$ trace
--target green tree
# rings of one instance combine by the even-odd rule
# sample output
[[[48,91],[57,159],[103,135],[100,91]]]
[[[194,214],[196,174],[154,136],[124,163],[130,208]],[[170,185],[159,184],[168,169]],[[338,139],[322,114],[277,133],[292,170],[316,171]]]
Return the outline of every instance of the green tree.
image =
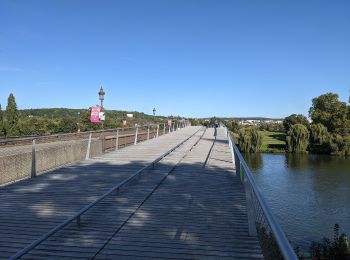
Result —
[[[344,137],[340,135],[337,134],[333,134],[330,141],[329,145],[330,149],[330,153],[334,155],[349,156],[350,156],[350,136],[346,136]]]
[[[200,121],[198,119],[194,118],[192,118],[188,119],[190,120],[192,126],[196,126],[200,125]]]
[[[330,136],[327,129],[323,124],[319,123],[315,124],[312,124],[311,127],[311,134],[310,138],[311,143],[316,144],[322,145],[327,142],[329,141]]]
[[[327,127],[328,132],[333,133],[339,134],[343,136],[347,135],[350,131],[350,121],[348,117],[348,108],[345,102],[340,102],[338,94],[330,93],[320,95],[320,96],[312,100],[312,105],[309,111],[309,114],[314,124],[320,123]]]
[[[81,121],[80,119],[81,124],[80,128],[82,132],[83,131],[98,130],[100,128],[99,124],[93,123],[91,123],[90,118],[91,113],[91,109],[92,108],[81,111]]]
[[[262,136],[259,132],[256,127],[250,127],[246,128],[241,128],[238,133],[239,135],[239,147],[242,152],[245,152],[254,153],[259,151],[261,147],[262,143]]]
[[[3,136],[4,134],[4,117],[1,105],[0,103],[0,136]]]
[[[345,233],[340,234],[340,229],[339,224],[335,224],[334,229],[334,237],[332,242],[331,239],[324,237],[321,242],[317,242],[313,241],[311,244],[309,251],[310,251],[310,255],[312,259],[332,259],[336,260],[349,259],[350,257],[350,245],[348,237]]]
[[[287,141],[286,139],[287,143],[288,151],[294,153],[301,153],[306,152],[307,147],[308,147],[309,136],[309,132],[306,126],[301,124],[296,124],[291,126],[288,132]]]
[[[238,121],[236,120],[232,120],[232,121],[228,123],[228,127],[230,130],[231,131],[235,133],[238,133],[240,126]]]
[[[6,109],[6,114],[5,112],[6,117],[7,129],[7,134],[10,135],[14,135],[18,134],[17,123],[18,125],[19,117],[19,112],[17,108],[17,106],[14,95],[11,93],[8,98],[8,103]]]
[[[330,152],[330,146],[331,136],[325,126],[319,123],[317,124],[311,124],[310,141],[310,151],[314,153],[324,153],[329,154]]]
[[[305,126],[309,129],[310,126],[309,123],[308,119],[303,115],[301,114],[293,114],[287,117],[283,120],[283,125],[285,129],[286,132],[288,132],[291,126],[297,124],[301,124]]]
[[[59,123],[57,129],[59,133],[72,133],[77,131],[77,123],[76,118],[68,117],[66,117],[59,120]]]

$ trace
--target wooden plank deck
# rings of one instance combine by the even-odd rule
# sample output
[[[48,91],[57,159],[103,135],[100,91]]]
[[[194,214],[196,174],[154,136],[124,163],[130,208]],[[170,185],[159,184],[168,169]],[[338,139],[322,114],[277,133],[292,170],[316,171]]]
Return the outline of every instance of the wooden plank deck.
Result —
[[[104,193],[112,187],[122,181],[195,132],[199,127],[183,129],[161,137],[143,142],[135,146],[131,146],[85,161],[55,170],[49,173],[39,176],[34,179],[28,179],[0,188],[0,259],[5,259],[57,225]]]
[[[84,215],[80,227],[74,222],[54,235],[22,258],[27,259],[117,259],[167,258],[172,259],[263,259],[257,238],[248,236],[247,210],[243,187],[235,175],[225,131],[219,128],[217,139],[214,143],[213,129],[209,129],[204,132],[200,132],[165,158],[152,170],[147,171],[143,176],[123,190],[107,198]],[[194,127],[190,127],[169,135],[104,155],[98,158],[72,166],[60,169],[32,180],[28,180],[11,185],[0,191],[0,259],[7,258],[39,236],[58,224],[116,184],[199,129]],[[168,173],[176,165],[174,170]]]

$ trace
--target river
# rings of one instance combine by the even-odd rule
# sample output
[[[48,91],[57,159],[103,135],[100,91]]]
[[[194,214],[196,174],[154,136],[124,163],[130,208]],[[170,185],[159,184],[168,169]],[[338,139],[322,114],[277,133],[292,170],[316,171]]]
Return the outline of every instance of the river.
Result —
[[[293,246],[299,245],[303,251],[307,251],[312,240],[320,240],[325,236],[333,239],[333,228],[335,223],[340,224],[340,231],[345,233],[350,237],[350,159],[335,157],[324,155],[312,155],[304,154],[300,155],[282,154],[246,154],[245,157],[250,168],[254,173],[257,183],[269,205]]]

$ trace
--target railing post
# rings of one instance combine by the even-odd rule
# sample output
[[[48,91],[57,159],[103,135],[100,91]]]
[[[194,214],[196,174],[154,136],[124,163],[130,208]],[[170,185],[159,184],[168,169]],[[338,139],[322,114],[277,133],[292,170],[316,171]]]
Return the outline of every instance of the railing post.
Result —
[[[36,146],[35,148],[36,144],[35,139],[33,139],[32,142],[32,161],[31,174],[31,178],[37,177],[36,176]]]
[[[90,155],[90,149],[91,143],[92,133],[90,133],[89,136],[88,144],[87,149],[85,160],[86,158],[86,160],[89,159]]]
[[[118,150],[119,146],[119,129],[117,129],[116,138],[116,146],[115,150]]]
[[[105,149],[105,137],[104,132],[101,133],[102,139],[102,153],[104,153]]]
[[[150,126],[148,124],[147,135],[147,140],[149,140],[150,134]]]
[[[159,134],[159,123],[157,126],[156,138],[158,138]]]
[[[134,144],[135,146],[137,143],[138,131],[138,127],[136,127],[135,137]]]
[[[246,194],[247,207],[248,219],[248,224],[249,236],[257,237],[257,231],[255,221],[254,207],[253,196],[253,191],[251,187],[247,188],[248,185],[243,184],[246,186],[245,192]],[[248,180],[245,178],[244,182],[246,183]]]

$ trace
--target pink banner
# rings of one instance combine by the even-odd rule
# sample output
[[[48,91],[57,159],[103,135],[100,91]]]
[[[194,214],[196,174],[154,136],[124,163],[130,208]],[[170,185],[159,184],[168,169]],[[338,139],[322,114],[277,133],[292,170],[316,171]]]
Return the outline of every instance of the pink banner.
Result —
[[[101,108],[100,106],[95,106],[91,107],[91,114],[90,119],[91,123],[99,123],[100,121],[99,115]]]

